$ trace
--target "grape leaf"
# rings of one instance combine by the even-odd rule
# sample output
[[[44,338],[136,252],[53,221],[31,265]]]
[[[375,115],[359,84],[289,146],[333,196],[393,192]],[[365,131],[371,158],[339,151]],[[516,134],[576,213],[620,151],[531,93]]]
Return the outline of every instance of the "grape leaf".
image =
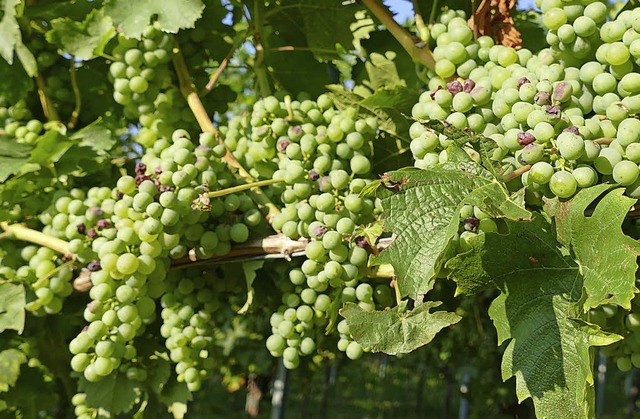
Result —
[[[624,188],[619,188],[609,192],[597,203],[592,215],[585,217],[585,210],[592,205],[597,198],[610,189],[610,185],[602,184],[580,191],[570,200],[563,202],[557,199],[547,201],[547,213],[555,218],[558,241],[573,251],[584,276],[584,285],[586,293],[585,310],[609,303],[617,304],[627,309],[631,308],[631,300],[637,290],[635,286],[635,274],[638,268],[636,261],[640,253],[640,243],[623,233],[621,227],[627,213],[637,200],[624,196]]]
[[[51,21],[51,29],[46,34],[46,39],[51,43],[58,45],[63,51],[83,60],[89,60],[101,53],[109,40],[116,34],[110,18],[104,14],[104,10],[100,9],[91,11],[82,22],[75,21],[67,17],[55,19]]]
[[[372,260],[374,264],[391,263],[396,273],[401,296],[425,294],[432,288],[435,281],[435,276],[443,262],[442,257],[458,230],[459,212],[462,205],[467,204],[476,205],[493,217],[503,217],[513,219],[528,219],[530,214],[521,203],[513,200],[506,188],[487,171],[473,161],[459,148],[448,148],[448,163],[428,170],[397,171],[386,174],[391,184],[399,185],[396,189],[378,190],[385,216],[385,229],[397,234],[392,244]]]
[[[9,64],[13,64],[14,50],[16,45],[22,42],[20,29],[16,18],[17,16],[17,11],[16,7],[22,2],[19,0],[4,0],[0,5],[2,12],[2,18],[0,21],[0,54]]]
[[[187,405],[190,400],[192,400],[192,394],[188,389],[186,383],[176,381],[175,377],[174,377],[168,381],[158,398],[162,403],[168,406],[168,411],[173,414],[174,418],[183,418],[187,411]]]
[[[238,314],[246,314],[252,304],[255,292],[253,285],[253,283],[257,275],[257,271],[264,266],[264,261],[256,260],[258,261],[250,261],[242,263],[242,269],[244,273],[247,289],[247,299],[245,303],[242,308],[238,310]]]
[[[359,344],[364,347],[370,347],[373,352],[382,352],[392,355],[400,353],[408,353],[430,342],[441,329],[453,325],[462,319],[454,313],[443,311],[430,312],[429,310],[440,305],[442,303],[430,301],[416,306],[413,310],[405,311],[406,304],[382,311],[368,312],[353,303],[347,303],[340,313],[346,318],[350,333]]]
[[[89,147],[98,152],[105,152],[111,149],[115,145],[117,141],[113,136],[111,130],[105,126],[104,121],[100,118],[70,136],[70,140],[80,140],[78,145],[84,147]]]
[[[48,131],[39,139],[37,146],[32,150],[31,161],[42,165],[46,165],[57,162],[76,142],[68,139],[58,132],[56,131]]]
[[[11,348],[12,349],[7,349],[0,352],[0,392],[4,392],[8,391],[10,387],[14,386],[20,375],[20,369],[21,365],[27,362],[27,358],[24,353],[17,349]]]
[[[102,408],[115,415],[120,413],[129,411],[134,404],[139,401],[141,393],[138,382],[129,380],[124,373],[117,371],[97,382],[89,382],[85,379],[81,378],[78,385],[79,389],[85,393],[87,398],[87,404],[92,407],[98,408]]]
[[[604,346],[619,340],[620,336],[605,333],[596,326],[587,323],[581,319],[582,276],[578,267],[556,240],[552,226],[539,216],[531,222],[507,222],[511,234],[503,235],[494,233],[486,234],[484,247],[458,256],[460,262],[451,273],[452,277],[464,278],[467,269],[477,273],[479,265],[502,293],[490,305],[489,314],[498,333],[498,344],[509,341],[503,356],[502,367],[503,381],[516,376],[516,391],[519,401],[532,397],[538,418],[592,418],[593,384],[591,346]]]
[[[0,182],[4,182],[8,178],[13,175],[19,172],[22,167],[28,162],[28,158],[21,158],[0,156]]]
[[[372,88],[377,89],[385,87],[388,88],[393,88],[402,86],[406,86],[405,82],[399,75],[393,59],[397,55],[391,51],[384,54],[374,52],[369,55],[369,60],[366,60],[365,67],[369,76],[369,80]]]
[[[25,316],[25,312],[24,307],[26,303],[25,296],[25,290],[23,284],[6,283],[0,283],[0,333],[7,329],[16,330],[19,334],[24,330]]]
[[[0,60],[0,80],[11,80],[11,83],[0,83],[0,97],[3,97],[8,103],[14,103],[26,97],[29,92],[33,87],[33,81],[21,66],[15,64],[11,65],[4,60]]]
[[[136,1],[124,0],[110,0],[105,6],[105,14],[111,17],[116,27],[121,28],[125,35],[133,38],[140,39],[144,30],[151,24],[151,18],[155,16],[163,31],[172,33],[176,33],[181,29],[194,27],[195,23],[201,16],[204,8],[202,0],[140,0]]]

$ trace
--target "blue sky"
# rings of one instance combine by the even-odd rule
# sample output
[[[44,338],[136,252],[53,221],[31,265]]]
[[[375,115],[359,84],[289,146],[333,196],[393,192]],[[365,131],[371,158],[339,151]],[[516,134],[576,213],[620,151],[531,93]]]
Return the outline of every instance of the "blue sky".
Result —
[[[413,11],[412,2],[407,0],[385,0],[384,2],[396,15],[396,20],[400,22],[405,22],[408,18],[413,16]],[[518,8],[523,9],[527,9],[532,8],[534,4],[534,0],[518,0]]]

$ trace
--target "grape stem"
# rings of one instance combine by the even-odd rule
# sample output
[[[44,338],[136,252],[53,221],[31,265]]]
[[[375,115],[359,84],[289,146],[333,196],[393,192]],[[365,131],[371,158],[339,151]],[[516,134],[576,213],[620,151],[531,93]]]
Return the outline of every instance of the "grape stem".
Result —
[[[232,46],[226,57],[222,61],[217,69],[204,88],[200,92],[200,97],[203,97],[210,93],[216,85],[219,79],[226,68],[230,60],[237,49],[237,45],[232,45]]]
[[[177,43],[172,51],[174,66],[179,79],[180,89],[186,100],[200,127],[203,132],[212,132],[217,138],[219,143],[224,145],[224,143],[220,136],[219,132],[214,126],[196,91],[183,56]],[[262,208],[267,208],[266,218],[270,222],[274,216],[278,214],[279,210],[261,190],[259,189],[253,191],[249,191],[250,196],[257,205]],[[252,183],[255,179],[242,166],[233,155],[229,149],[225,146],[226,153],[223,159],[227,165],[237,169],[238,175],[248,183]]]
[[[264,2],[260,1],[256,1],[254,6],[252,23],[254,30],[253,37],[254,39],[255,55],[253,68],[256,75],[257,86],[261,97],[266,97],[271,95],[271,91],[266,68],[264,64],[265,56],[265,50],[262,42],[264,30]]]
[[[14,239],[28,242],[40,245],[51,249],[59,253],[63,254],[65,258],[73,260],[74,256],[68,251],[68,244],[66,241],[50,236],[46,234],[29,228],[21,224],[14,224],[10,225],[8,222],[4,221],[0,223],[0,227]]]
[[[72,266],[74,262],[73,260],[69,260],[52,270],[44,276],[40,278],[34,283],[33,283],[31,288],[36,289],[40,286],[48,279],[52,277],[58,272],[64,268],[70,266]]]
[[[236,186],[216,191],[209,192],[208,195],[209,198],[215,198],[247,190],[260,187],[278,183],[284,182],[284,179],[269,179],[267,180],[259,181]]]
[[[35,78],[38,89],[38,93],[42,108],[44,114],[48,121],[56,121],[60,119],[57,112],[50,99],[45,92],[46,86],[42,74],[38,74]]]
[[[531,169],[532,165],[528,164],[517,169],[512,172],[505,175],[502,180],[506,183],[520,176],[525,173]]]
[[[81,95],[80,91],[78,87],[75,63],[75,60],[71,59],[70,62],[70,78],[72,89],[74,94],[75,102],[75,106],[67,126],[69,129],[73,129],[76,126],[81,108]]]
[[[607,144],[611,144],[615,139],[616,138],[607,137],[604,137],[600,138],[593,140],[594,143],[602,145]]]
[[[390,11],[378,0],[361,0],[369,10],[389,31],[392,35],[409,54],[413,61],[423,64],[431,69],[435,69],[435,60],[431,51],[426,46],[421,48],[417,46],[411,34],[395,21]]]

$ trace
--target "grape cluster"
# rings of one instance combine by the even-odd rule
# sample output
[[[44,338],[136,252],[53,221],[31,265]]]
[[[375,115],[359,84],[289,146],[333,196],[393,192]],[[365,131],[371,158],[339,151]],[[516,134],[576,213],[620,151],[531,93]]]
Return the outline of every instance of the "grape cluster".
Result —
[[[542,24],[548,29],[546,40],[549,45],[564,62],[570,65],[576,65],[592,59],[597,48],[604,42],[608,42],[609,37],[603,36],[612,29],[609,23],[605,23],[608,15],[608,7],[603,3],[596,0],[565,1],[557,0],[537,0],[536,4],[543,12]]]
[[[110,65],[109,72],[113,82],[114,91],[113,96],[115,101],[124,107],[124,115],[131,120],[139,120],[141,127],[136,140],[145,147],[151,147],[158,138],[169,137],[178,126],[188,126],[196,121],[186,104],[179,89],[174,84],[171,63],[172,36],[161,31],[157,25],[152,25],[144,31],[142,40],[130,39],[121,34],[117,36],[118,43],[112,53],[116,60]]]
[[[536,3],[542,10],[550,47],[534,54],[524,49],[517,50],[497,45],[482,37],[473,42],[464,23],[464,13],[451,11],[445,12],[431,30],[435,48],[436,67],[429,83],[429,91],[423,93],[411,112],[417,121],[410,127],[411,149],[416,167],[427,168],[445,162],[452,140],[427,128],[423,120],[441,120],[460,130],[484,136],[495,145],[490,158],[502,167],[504,174],[517,170],[522,174],[506,183],[513,192],[524,187],[526,203],[533,207],[542,206],[543,198],[571,198],[579,189],[602,183],[616,184],[626,188],[626,194],[634,199],[640,197],[640,122],[637,118],[640,108],[640,9],[627,10],[607,22],[608,10],[604,2],[543,0]],[[640,365],[640,317],[635,311],[639,303],[634,298],[632,312],[625,312],[610,304],[590,311],[591,321],[624,336],[625,340],[602,349],[623,371]],[[455,252],[465,252],[481,241],[483,233],[497,231],[498,224],[477,208],[466,205],[461,210],[459,232],[455,239]]]
[[[355,302],[367,310],[392,305],[391,287],[380,287],[377,294],[366,275],[370,244],[357,234],[357,226],[373,223],[379,210],[375,199],[359,196],[362,189],[374,178],[371,161],[378,122],[375,118],[360,118],[352,110],[337,111],[328,95],[321,95],[315,102],[307,99],[281,101],[274,97],[264,98],[255,104],[250,115],[234,118],[221,130],[225,144],[237,159],[257,177],[267,176],[284,181],[268,188],[267,193],[282,206],[281,212],[272,219],[272,227],[292,239],[308,239],[305,251],[306,259],[301,266],[289,272],[287,284],[283,286],[282,306],[269,318],[273,334],[267,339],[266,346],[273,356],[282,356],[286,368],[297,368],[301,357],[314,354],[325,344],[325,329],[335,330],[334,318],[344,302]],[[341,323],[337,347],[353,359],[361,356],[363,349],[344,332],[345,323]]]
[[[617,19],[603,24],[597,35],[601,43],[595,52],[596,61],[588,61],[577,68],[558,58],[552,50],[546,49],[535,55],[524,49],[518,51],[502,46],[492,46],[478,57],[488,57],[487,62],[472,69],[465,78],[459,78],[447,83],[437,78],[431,80],[432,90],[422,94],[412,113],[417,120],[435,119],[444,120],[462,130],[468,129],[492,139],[497,146],[493,159],[503,164],[506,172],[519,169],[526,165],[531,167],[521,178],[510,185],[514,190],[527,185],[527,203],[540,206],[543,196],[571,197],[577,190],[601,182],[611,182],[627,187],[627,194],[632,197],[639,196],[640,122],[632,116],[638,112],[639,79],[636,73],[632,46],[639,34],[633,27],[639,12],[633,10],[621,13]],[[451,142],[445,137],[432,132],[417,121],[410,129],[411,149],[418,167],[430,167],[446,160],[446,148]],[[459,42],[438,38],[438,48]],[[599,6],[594,3],[582,8],[586,14]]]

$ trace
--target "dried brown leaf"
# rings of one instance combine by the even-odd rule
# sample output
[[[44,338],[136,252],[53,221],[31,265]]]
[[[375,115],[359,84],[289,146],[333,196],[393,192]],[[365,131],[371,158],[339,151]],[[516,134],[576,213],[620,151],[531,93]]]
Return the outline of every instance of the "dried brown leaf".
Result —
[[[514,21],[510,13],[516,4],[516,0],[483,0],[469,20],[469,25],[474,29],[474,34],[487,35],[493,37],[498,44],[511,47],[518,49],[522,47],[522,40],[521,35],[515,27]]]

